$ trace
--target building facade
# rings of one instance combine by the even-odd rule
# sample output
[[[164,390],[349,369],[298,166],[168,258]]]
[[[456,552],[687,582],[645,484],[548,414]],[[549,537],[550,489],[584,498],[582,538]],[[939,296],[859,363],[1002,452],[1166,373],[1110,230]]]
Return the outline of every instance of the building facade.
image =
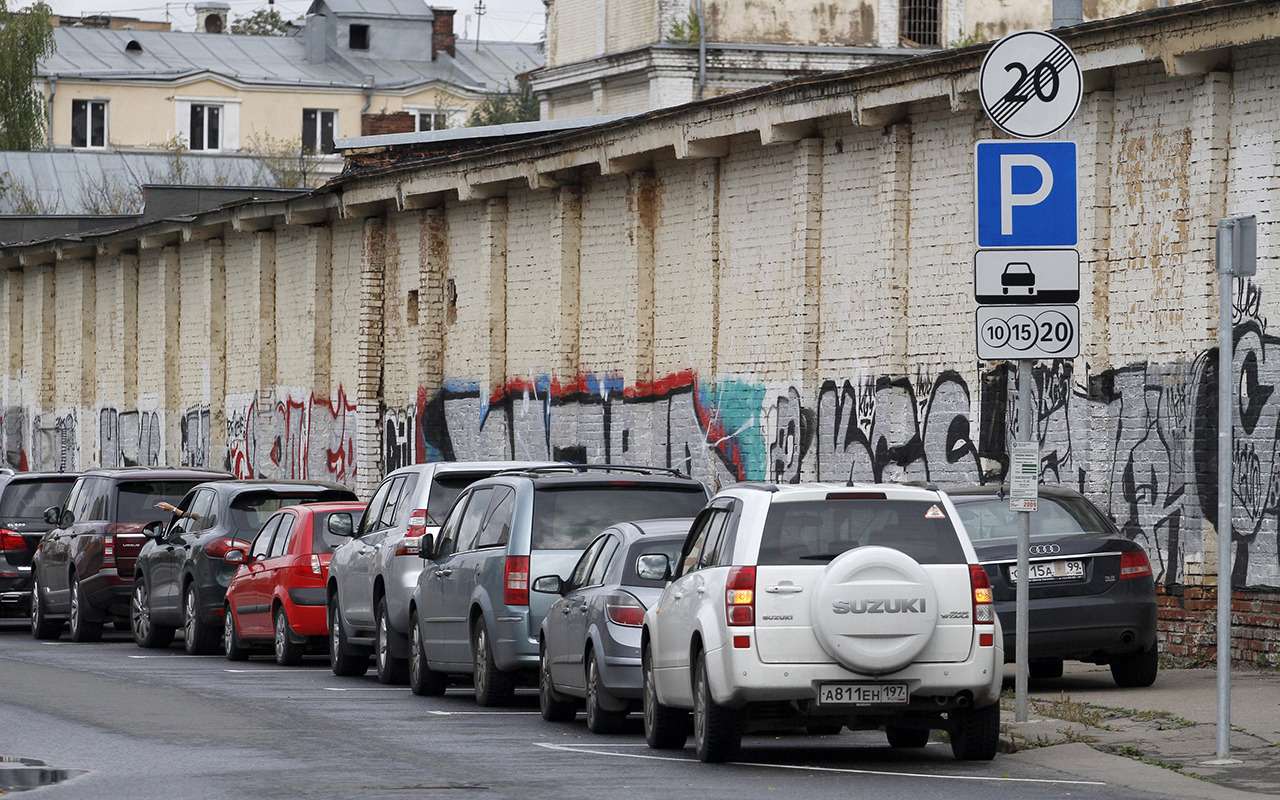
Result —
[[[665,464],[718,486],[739,480],[991,480],[1005,469],[1016,394],[1011,365],[977,360],[973,328],[973,142],[995,134],[974,98],[981,47],[903,62],[879,71],[829,76],[446,157],[398,161],[394,147],[353,152],[342,180],[299,199],[253,204],[123,230],[0,249],[0,360],[5,460],[14,468],[71,469],[95,465],[184,463],[228,468],[239,475],[330,478],[368,493],[384,473],[408,462],[456,459],[559,459]],[[1087,91],[1076,120],[1059,135],[1077,141],[1080,161],[1083,355],[1037,366],[1031,387],[1043,479],[1079,488],[1150,554],[1161,590],[1163,652],[1189,662],[1211,658],[1217,560],[1214,222],[1229,213],[1258,214],[1258,276],[1236,282],[1233,540],[1238,661],[1280,665],[1280,372],[1270,320],[1280,314],[1276,221],[1268,214],[1279,200],[1280,119],[1273,88],[1280,69],[1280,7],[1269,0],[1216,0],[1063,30],[1085,69]]]
[[[171,149],[177,146],[199,152],[274,152],[291,148],[327,154],[337,138],[360,135],[367,119],[400,112],[410,129],[463,125],[471,109],[491,93],[514,91],[517,74],[539,65],[542,55],[535,43],[457,41],[453,33],[453,9],[432,9],[419,0],[314,0],[301,32],[288,36],[247,36],[227,33],[227,3],[197,3],[197,32],[61,25],[55,29],[56,50],[40,67],[39,76],[50,111],[49,139],[53,147],[81,149]]]

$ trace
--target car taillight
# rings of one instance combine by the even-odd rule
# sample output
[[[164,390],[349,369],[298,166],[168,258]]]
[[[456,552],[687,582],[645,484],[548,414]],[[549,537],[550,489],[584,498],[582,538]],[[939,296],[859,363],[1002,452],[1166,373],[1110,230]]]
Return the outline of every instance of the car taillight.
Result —
[[[973,619],[975,624],[994,624],[995,618],[992,589],[989,578],[985,570],[981,565],[971,564],[969,568],[973,602]]]
[[[638,599],[626,592],[619,592],[610,596],[606,602],[606,608],[608,619],[616,625],[631,627],[642,627],[645,609]]]
[[[1119,578],[1123,580],[1136,579],[1153,575],[1149,559],[1143,549],[1133,550],[1121,553]]]
[[[234,538],[226,537],[222,537],[211,541],[205,545],[205,552],[210,558],[217,559],[221,559],[225,556],[227,552],[233,549],[247,549],[247,544]]]
[[[312,554],[310,557],[310,572],[314,575],[322,575],[323,569],[323,565],[318,554]]]
[[[726,587],[726,618],[729,626],[750,626],[754,624],[754,595],[756,571],[754,566],[736,566],[729,569]]]
[[[0,552],[13,551],[25,551],[27,547],[25,540],[20,534],[8,529],[0,529]]]
[[[504,604],[511,606],[526,606],[529,602],[529,556],[512,556],[508,555],[505,561],[504,572]]]
[[[421,539],[416,537],[410,538],[407,533],[396,546],[393,552],[394,556],[412,556],[417,557],[420,555],[421,543]]]
[[[104,566],[110,566],[114,565],[115,555],[115,539],[113,535],[105,535],[103,538],[103,549],[102,553],[103,557],[102,561]]]
[[[427,520],[428,514],[425,508],[412,510],[409,517],[406,534],[406,537],[418,538],[426,533]]]

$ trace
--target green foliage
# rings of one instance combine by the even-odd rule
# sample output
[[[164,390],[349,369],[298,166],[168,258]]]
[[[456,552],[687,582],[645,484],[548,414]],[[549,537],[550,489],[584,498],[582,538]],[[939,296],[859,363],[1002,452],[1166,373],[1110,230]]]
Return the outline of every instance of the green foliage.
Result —
[[[0,0],[0,150],[31,150],[43,144],[46,126],[45,107],[42,91],[34,84],[40,61],[53,53],[55,45],[53,31],[50,22],[51,8],[42,1],[20,11],[9,11],[9,0]]]
[[[539,119],[540,113],[539,102],[533,94],[528,81],[521,79],[517,93],[492,94],[485,98],[469,115],[466,126],[473,127],[535,121]]]
[[[668,41],[674,43],[697,44],[701,36],[700,23],[695,10],[691,7],[685,20],[678,20],[674,23],[668,36]]]
[[[231,23],[230,32],[234,34],[261,36],[283,36],[287,33],[289,25],[276,8],[259,8],[245,16],[238,17]]]

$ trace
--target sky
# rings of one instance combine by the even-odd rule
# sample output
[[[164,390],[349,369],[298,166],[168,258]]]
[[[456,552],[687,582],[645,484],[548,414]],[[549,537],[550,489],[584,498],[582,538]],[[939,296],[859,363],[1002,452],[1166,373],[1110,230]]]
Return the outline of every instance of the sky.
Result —
[[[166,2],[162,0],[47,0],[55,13],[70,16],[105,13],[161,20],[166,19],[166,9],[175,29],[192,30],[194,23],[193,2]],[[483,0],[486,10],[481,23],[481,35],[486,39],[537,41],[544,23],[544,8],[542,0]],[[461,37],[465,30],[475,36],[475,0],[430,0],[434,5],[456,8],[455,29]],[[286,18],[302,16],[311,0],[277,0],[276,5]],[[232,19],[267,5],[265,0],[224,0],[230,4]],[[21,7],[31,4],[26,0],[11,5]]]

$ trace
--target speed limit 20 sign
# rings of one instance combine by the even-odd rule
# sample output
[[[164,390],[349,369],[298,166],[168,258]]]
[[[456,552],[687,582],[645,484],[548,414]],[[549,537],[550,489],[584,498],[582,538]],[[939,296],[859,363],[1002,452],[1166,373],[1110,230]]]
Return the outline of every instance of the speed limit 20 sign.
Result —
[[[989,50],[982,63],[979,82],[979,94],[984,109],[995,125],[1012,136],[1023,138],[1038,138],[1054,134],[1073,118],[1081,102],[1083,87],[1081,71],[1073,54],[1065,43],[1051,34],[1039,31],[1023,31],[1003,38]]]

